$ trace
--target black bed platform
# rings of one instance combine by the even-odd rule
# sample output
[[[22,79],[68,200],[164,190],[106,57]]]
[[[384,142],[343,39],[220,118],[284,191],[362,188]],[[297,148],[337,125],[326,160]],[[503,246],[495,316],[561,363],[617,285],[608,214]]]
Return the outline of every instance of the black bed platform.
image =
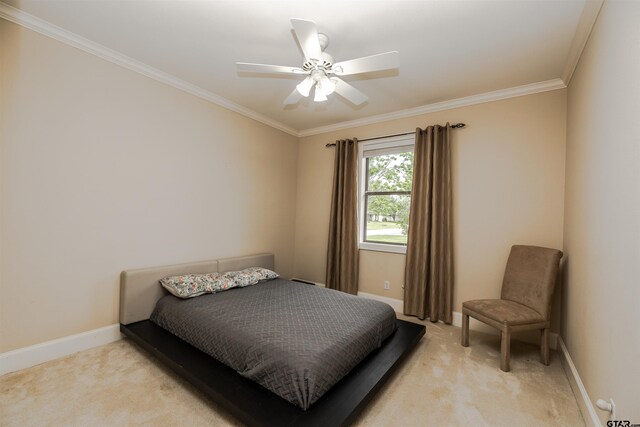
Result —
[[[417,344],[425,333],[425,326],[397,319],[398,330],[386,340],[381,348],[374,351],[308,409],[304,411],[250,380],[243,377],[233,370],[148,320],[120,326],[121,332],[155,356],[242,422],[250,426],[321,426],[325,427],[350,425],[385,382]]]

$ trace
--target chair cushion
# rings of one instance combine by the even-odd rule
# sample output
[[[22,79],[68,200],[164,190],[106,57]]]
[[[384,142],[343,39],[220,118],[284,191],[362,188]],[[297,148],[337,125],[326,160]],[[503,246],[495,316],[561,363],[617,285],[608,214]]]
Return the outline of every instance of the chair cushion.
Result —
[[[478,300],[467,301],[463,303],[463,307],[469,310],[509,326],[518,325],[541,322],[545,321],[542,315],[530,308],[517,302],[507,300],[495,299],[482,299]]]

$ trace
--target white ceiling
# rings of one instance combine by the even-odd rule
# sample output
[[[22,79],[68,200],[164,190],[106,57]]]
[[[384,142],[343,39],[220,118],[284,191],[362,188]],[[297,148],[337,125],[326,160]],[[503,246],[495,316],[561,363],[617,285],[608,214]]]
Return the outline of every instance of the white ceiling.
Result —
[[[441,0],[419,1],[240,1],[142,0],[2,0],[7,4],[229,100],[298,132],[315,128],[493,91],[561,78],[571,58],[572,45],[581,44],[579,25],[587,0]],[[316,21],[319,30],[330,37],[329,53],[338,61],[394,50],[400,52],[400,70],[344,78],[370,97],[369,102],[356,108],[335,94],[326,103],[313,103],[306,99],[296,106],[283,107],[282,101],[301,79],[277,76],[239,75],[235,68],[235,61],[301,66],[302,56],[289,21],[293,17]]]

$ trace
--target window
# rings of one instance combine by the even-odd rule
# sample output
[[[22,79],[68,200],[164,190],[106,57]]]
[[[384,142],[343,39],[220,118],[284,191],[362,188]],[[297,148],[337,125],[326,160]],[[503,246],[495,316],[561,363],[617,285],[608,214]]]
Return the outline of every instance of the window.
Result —
[[[361,170],[360,191],[360,249],[402,253],[406,252],[408,222],[413,174],[413,150],[415,137],[411,135],[381,139],[362,143],[360,147],[360,166]]]

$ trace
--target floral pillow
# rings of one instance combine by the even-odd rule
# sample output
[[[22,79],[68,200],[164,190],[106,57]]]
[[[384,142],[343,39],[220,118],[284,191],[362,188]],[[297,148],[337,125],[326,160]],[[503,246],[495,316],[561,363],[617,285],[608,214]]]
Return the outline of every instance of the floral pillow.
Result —
[[[202,295],[206,293],[214,293],[226,290],[236,286],[233,280],[218,273],[209,273],[207,274],[192,274],[167,277],[160,280],[160,284],[173,295],[180,298],[190,298]]]
[[[244,287],[249,286],[279,277],[277,273],[267,269],[259,267],[252,267],[239,271],[232,271],[224,273],[223,276],[233,281],[237,287]]]
[[[277,273],[268,269],[260,267],[250,267],[241,271],[246,272],[253,274],[258,278],[259,282],[261,282],[277,278],[280,276]]]

